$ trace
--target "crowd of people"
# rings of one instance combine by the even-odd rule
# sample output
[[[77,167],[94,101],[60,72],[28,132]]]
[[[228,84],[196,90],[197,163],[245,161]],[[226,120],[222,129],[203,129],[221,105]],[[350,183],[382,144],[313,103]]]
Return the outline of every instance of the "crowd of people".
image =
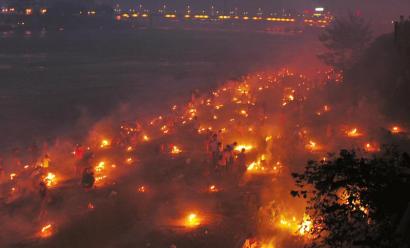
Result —
[[[236,141],[231,144],[226,144],[224,147],[221,140],[217,133],[213,133],[208,143],[208,152],[210,156],[211,160],[211,170],[212,170],[218,173],[223,172],[227,172],[231,171],[240,175],[242,175],[246,170],[246,154],[245,156],[246,149],[242,148],[238,151],[237,147],[238,145]]]

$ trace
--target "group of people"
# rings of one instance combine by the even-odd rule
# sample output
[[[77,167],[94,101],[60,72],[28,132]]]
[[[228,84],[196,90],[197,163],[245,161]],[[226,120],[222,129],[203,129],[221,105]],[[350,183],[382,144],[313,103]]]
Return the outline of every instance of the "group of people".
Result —
[[[242,175],[246,170],[246,156],[245,152],[247,151],[243,148],[239,151],[235,148],[238,146],[237,142],[231,143],[233,144],[228,144],[223,147],[222,142],[219,138],[217,133],[213,133],[208,143],[208,151],[210,155],[211,160],[211,164],[216,171],[234,171],[238,172]]]

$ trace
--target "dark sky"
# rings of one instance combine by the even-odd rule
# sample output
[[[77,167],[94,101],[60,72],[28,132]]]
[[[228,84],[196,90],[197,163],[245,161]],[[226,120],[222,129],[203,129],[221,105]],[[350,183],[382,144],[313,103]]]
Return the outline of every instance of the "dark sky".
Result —
[[[363,12],[377,13],[381,14],[387,12],[395,12],[399,14],[401,12],[406,15],[410,15],[410,0],[226,0],[228,6],[232,8],[236,6],[250,10],[256,10],[260,7],[268,10],[279,9],[283,8],[288,9],[294,8],[301,9],[312,8],[321,5],[328,7],[334,10],[345,11],[350,10],[355,11],[359,9]],[[135,6],[141,3],[148,7],[160,6],[165,3],[172,8],[179,9],[188,4],[197,8],[206,8],[212,5],[222,8],[224,4],[224,0],[113,0],[116,2],[129,5],[133,5]]]

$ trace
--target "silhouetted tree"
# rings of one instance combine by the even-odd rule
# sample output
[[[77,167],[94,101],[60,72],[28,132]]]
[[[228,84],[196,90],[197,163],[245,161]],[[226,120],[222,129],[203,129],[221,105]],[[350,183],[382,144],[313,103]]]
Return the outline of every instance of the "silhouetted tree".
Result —
[[[410,195],[408,191],[410,187],[410,156],[405,153],[399,153],[396,148],[385,147],[380,154],[370,158],[359,158],[354,151],[342,150],[339,156],[327,161],[309,161],[303,174],[292,173],[298,189],[290,193],[294,196],[308,198],[308,204],[306,210],[312,221],[312,228],[310,232],[312,243],[308,247],[408,247],[399,245],[404,244],[405,233],[403,234],[403,219],[406,219],[408,225],[408,217],[403,217],[405,212],[409,210]],[[404,227],[407,232],[409,227]]]
[[[363,52],[370,42],[372,38],[372,33],[370,27],[364,20],[364,19],[356,15],[351,14],[347,17],[343,18],[336,18],[334,22],[328,27],[324,31],[319,37],[320,40],[327,50],[325,53],[319,55],[319,58],[329,65],[343,71],[350,68],[355,63],[359,60]]]

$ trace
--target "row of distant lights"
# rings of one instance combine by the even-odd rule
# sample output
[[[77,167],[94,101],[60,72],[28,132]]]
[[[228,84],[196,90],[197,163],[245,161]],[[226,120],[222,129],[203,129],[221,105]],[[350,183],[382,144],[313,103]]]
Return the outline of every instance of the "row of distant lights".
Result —
[[[274,18],[272,17],[264,18],[257,16],[252,17],[244,16],[243,17],[237,16],[233,16],[221,15],[217,17],[217,19],[222,20],[227,20],[231,19],[240,20],[238,19],[247,20],[253,20],[258,21],[262,20],[278,22],[295,22],[295,18]],[[120,16],[119,14],[116,18],[117,20],[121,20],[121,18],[126,18],[135,17],[133,18],[141,17],[145,18],[149,16],[147,13],[140,14],[136,13],[131,14],[125,13]],[[189,19],[191,18],[196,19],[210,19],[210,15],[190,15],[186,14],[188,15],[184,15],[184,18]],[[169,19],[173,19],[177,18],[177,15],[173,14],[167,14],[163,17]]]
[[[14,8],[1,8],[1,13],[7,14],[10,13],[15,13],[16,11],[16,9]],[[26,8],[25,10],[24,8],[24,14],[27,15],[31,15],[35,12],[32,11],[34,10],[30,8]],[[49,11],[45,8],[41,8],[39,11],[39,13],[43,15],[47,13]]]

